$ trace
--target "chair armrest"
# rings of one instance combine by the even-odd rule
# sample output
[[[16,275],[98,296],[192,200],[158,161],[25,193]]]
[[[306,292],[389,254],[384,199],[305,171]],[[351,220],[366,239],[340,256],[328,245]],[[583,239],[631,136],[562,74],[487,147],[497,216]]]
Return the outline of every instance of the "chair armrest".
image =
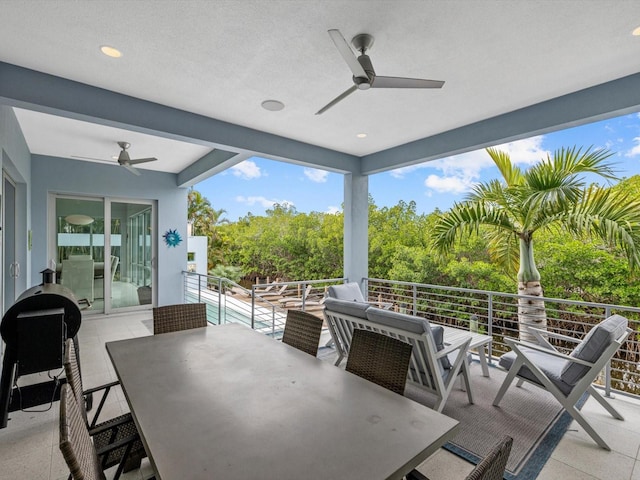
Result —
[[[569,341],[575,343],[579,343],[583,340],[577,338],[558,333],[554,332],[551,332],[533,327],[529,327],[529,331],[530,331],[538,338],[542,337],[542,335],[546,335],[548,337],[554,338],[562,340]]]
[[[527,357],[520,349],[520,346],[533,350],[535,350],[548,355],[564,359],[568,361],[590,367],[594,366],[594,363],[588,362],[562,353],[556,350],[552,350],[538,345],[507,338],[503,338],[517,354]]]
[[[109,389],[120,384],[120,382],[116,380],[112,382],[99,386],[87,389],[83,391],[83,395],[86,395],[97,392],[102,390]]]
[[[112,387],[119,385],[119,381],[115,381],[96,387],[94,387],[83,391],[83,396],[91,399],[94,392],[104,391],[89,427],[92,428],[96,426],[99,416],[103,408],[106,401],[108,395]],[[90,409],[92,402],[87,405],[87,410],[91,410]]]
[[[436,352],[435,357],[438,359],[445,356],[454,351],[459,350],[465,352],[468,350],[471,340],[470,336],[466,338],[463,338],[457,341],[450,344],[445,345],[445,348]]]

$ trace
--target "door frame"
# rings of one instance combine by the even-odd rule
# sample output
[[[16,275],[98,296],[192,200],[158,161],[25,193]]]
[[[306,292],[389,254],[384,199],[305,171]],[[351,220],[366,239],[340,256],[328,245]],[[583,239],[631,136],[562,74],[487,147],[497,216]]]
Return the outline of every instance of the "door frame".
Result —
[[[17,251],[16,247],[17,243],[16,228],[17,202],[17,184],[9,174],[3,168],[2,173],[2,186],[0,189],[0,237],[1,263],[0,267],[1,271],[0,286],[0,305],[4,315],[5,309],[11,306],[17,297],[16,287],[17,281],[17,276],[14,276],[15,269],[18,268],[17,275],[20,275],[20,266],[16,261]],[[8,182],[13,188],[13,195],[12,202],[7,203],[7,194],[5,186]],[[11,225],[7,225],[7,206],[13,204],[13,211],[11,217]],[[13,299],[6,299],[6,289],[9,284],[13,285]],[[7,241],[9,231],[13,234],[11,241]],[[13,248],[12,256],[8,254],[7,248]],[[4,263],[9,260],[13,260],[9,267]]]
[[[99,196],[68,193],[50,192],[48,196],[47,227],[47,257],[50,264],[57,260],[57,235],[56,200],[60,198],[102,202],[104,223],[104,250],[105,254],[104,269],[104,308],[100,311],[89,309],[82,312],[87,315],[121,313],[132,311],[147,310],[154,306],[156,297],[155,288],[153,290],[152,304],[113,308],[111,300],[112,285],[111,280],[111,262],[107,260],[110,256],[106,253],[111,251],[111,209],[112,203],[124,203],[140,205],[148,205],[151,209],[151,279],[153,285],[157,285],[157,202],[153,200],[135,199],[123,197]]]

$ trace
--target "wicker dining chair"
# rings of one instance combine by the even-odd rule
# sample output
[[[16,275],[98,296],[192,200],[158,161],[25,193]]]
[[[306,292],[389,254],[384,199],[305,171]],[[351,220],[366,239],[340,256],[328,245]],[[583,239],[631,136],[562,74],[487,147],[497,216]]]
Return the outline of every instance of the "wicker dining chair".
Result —
[[[153,308],[153,312],[154,334],[160,334],[208,326],[207,319],[206,304],[202,303],[189,303],[187,304],[179,304],[162,306]]]
[[[101,450],[122,439],[139,435],[130,412],[98,423],[98,420],[111,389],[120,383],[116,381],[100,386],[84,390],[79,364],[77,360],[74,340],[70,338],[65,341],[64,367],[66,380],[75,398],[82,417],[93,440],[96,449]],[[131,451],[124,466],[124,471],[129,471],[140,467],[141,461],[147,454],[142,443],[138,438],[131,447]],[[109,468],[120,463],[126,449],[122,447],[118,449],[111,449],[103,455],[98,456],[102,469]],[[91,398],[94,394],[102,391],[102,396],[96,409],[92,420],[89,421],[87,411],[87,398]]]
[[[464,480],[503,480],[506,466],[510,453],[513,441],[511,437],[504,435],[502,439],[495,444],[490,451],[476,466]],[[406,480],[430,480],[426,476],[416,470],[414,470],[406,476]]]
[[[346,370],[392,391],[403,395],[413,347],[409,344],[397,339],[370,330],[354,329],[351,346],[346,366]]]
[[[323,323],[322,319],[307,312],[296,310],[288,310],[282,341],[284,343],[296,348],[313,356],[317,355]]]
[[[138,434],[122,438],[118,441],[99,448],[93,442],[82,413],[82,409],[78,404],[70,385],[64,383],[61,388],[60,399],[60,433],[59,448],[70,471],[69,478],[75,480],[105,480],[104,468],[101,464],[100,457],[108,456],[111,451],[124,449],[124,453],[113,478],[117,480],[120,476],[124,467],[124,461],[130,452],[134,442],[139,439]]]

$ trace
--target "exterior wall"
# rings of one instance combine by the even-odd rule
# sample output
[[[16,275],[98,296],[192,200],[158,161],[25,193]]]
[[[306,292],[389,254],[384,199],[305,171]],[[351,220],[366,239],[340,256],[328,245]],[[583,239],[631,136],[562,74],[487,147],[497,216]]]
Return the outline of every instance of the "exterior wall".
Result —
[[[0,104],[0,167],[7,172],[16,183],[16,261],[21,265],[21,273],[16,282],[15,292],[17,296],[32,285],[32,278],[34,283],[40,283],[40,275],[31,278],[30,259],[30,253],[28,249],[28,231],[31,225],[30,212],[31,155],[12,108]],[[5,307],[10,306],[15,299],[4,299]],[[11,232],[5,232],[6,236]]]
[[[115,197],[119,200],[132,199],[150,200],[156,203],[156,222],[158,234],[156,255],[157,275],[155,282],[158,305],[163,305],[183,302],[183,282],[182,271],[186,270],[187,248],[187,188],[177,188],[176,174],[172,174],[143,170],[141,176],[135,176],[123,167],[52,157],[33,155],[32,164],[32,213],[33,231],[32,276],[48,265],[47,213],[48,209],[49,193]],[[177,247],[168,247],[161,237],[169,229],[176,229],[184,240]]]
[[[188,261],[188,270],[199,274],[206,275],[208,274],[207,267],[207,254],[208,238],[205,236],[189,236],[187,239],[188,254],[194,253],[194,261]]]

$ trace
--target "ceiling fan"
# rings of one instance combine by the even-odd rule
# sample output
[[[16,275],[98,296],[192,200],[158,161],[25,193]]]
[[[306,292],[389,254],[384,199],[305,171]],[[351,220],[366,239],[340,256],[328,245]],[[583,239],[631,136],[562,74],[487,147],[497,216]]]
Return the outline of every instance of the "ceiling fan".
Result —
[[[353,74],[352,78],[354,85],[341,94],[319,110],[316,115],[322,114],[352,93],[357,90],[366,90],[370,88],[440,88],[444,85],[444,81],[398,77],[378,76],[375,72],[371,61],[366,52],[373,46],[374,36],[364,33],[356,35],[351,42],[353,46],[360,54],[357,58],[338,29],[330,29],[328,33]]]
[[[130,146],[130,143],[122,141],[118,141],[117,143],[121,149],[118,156],[117,161],[118,164],[125,167],[132,173],[136,175],[141,175],[140,171],[134,168],[133,165],[155,161],[158,159],[154,157],[151,157],[135,159],[131,159],[127,150]],[[109,160],[89,157],[75,156],[71,156],[74,158],[93,160],[113,164],[113,162]]]

